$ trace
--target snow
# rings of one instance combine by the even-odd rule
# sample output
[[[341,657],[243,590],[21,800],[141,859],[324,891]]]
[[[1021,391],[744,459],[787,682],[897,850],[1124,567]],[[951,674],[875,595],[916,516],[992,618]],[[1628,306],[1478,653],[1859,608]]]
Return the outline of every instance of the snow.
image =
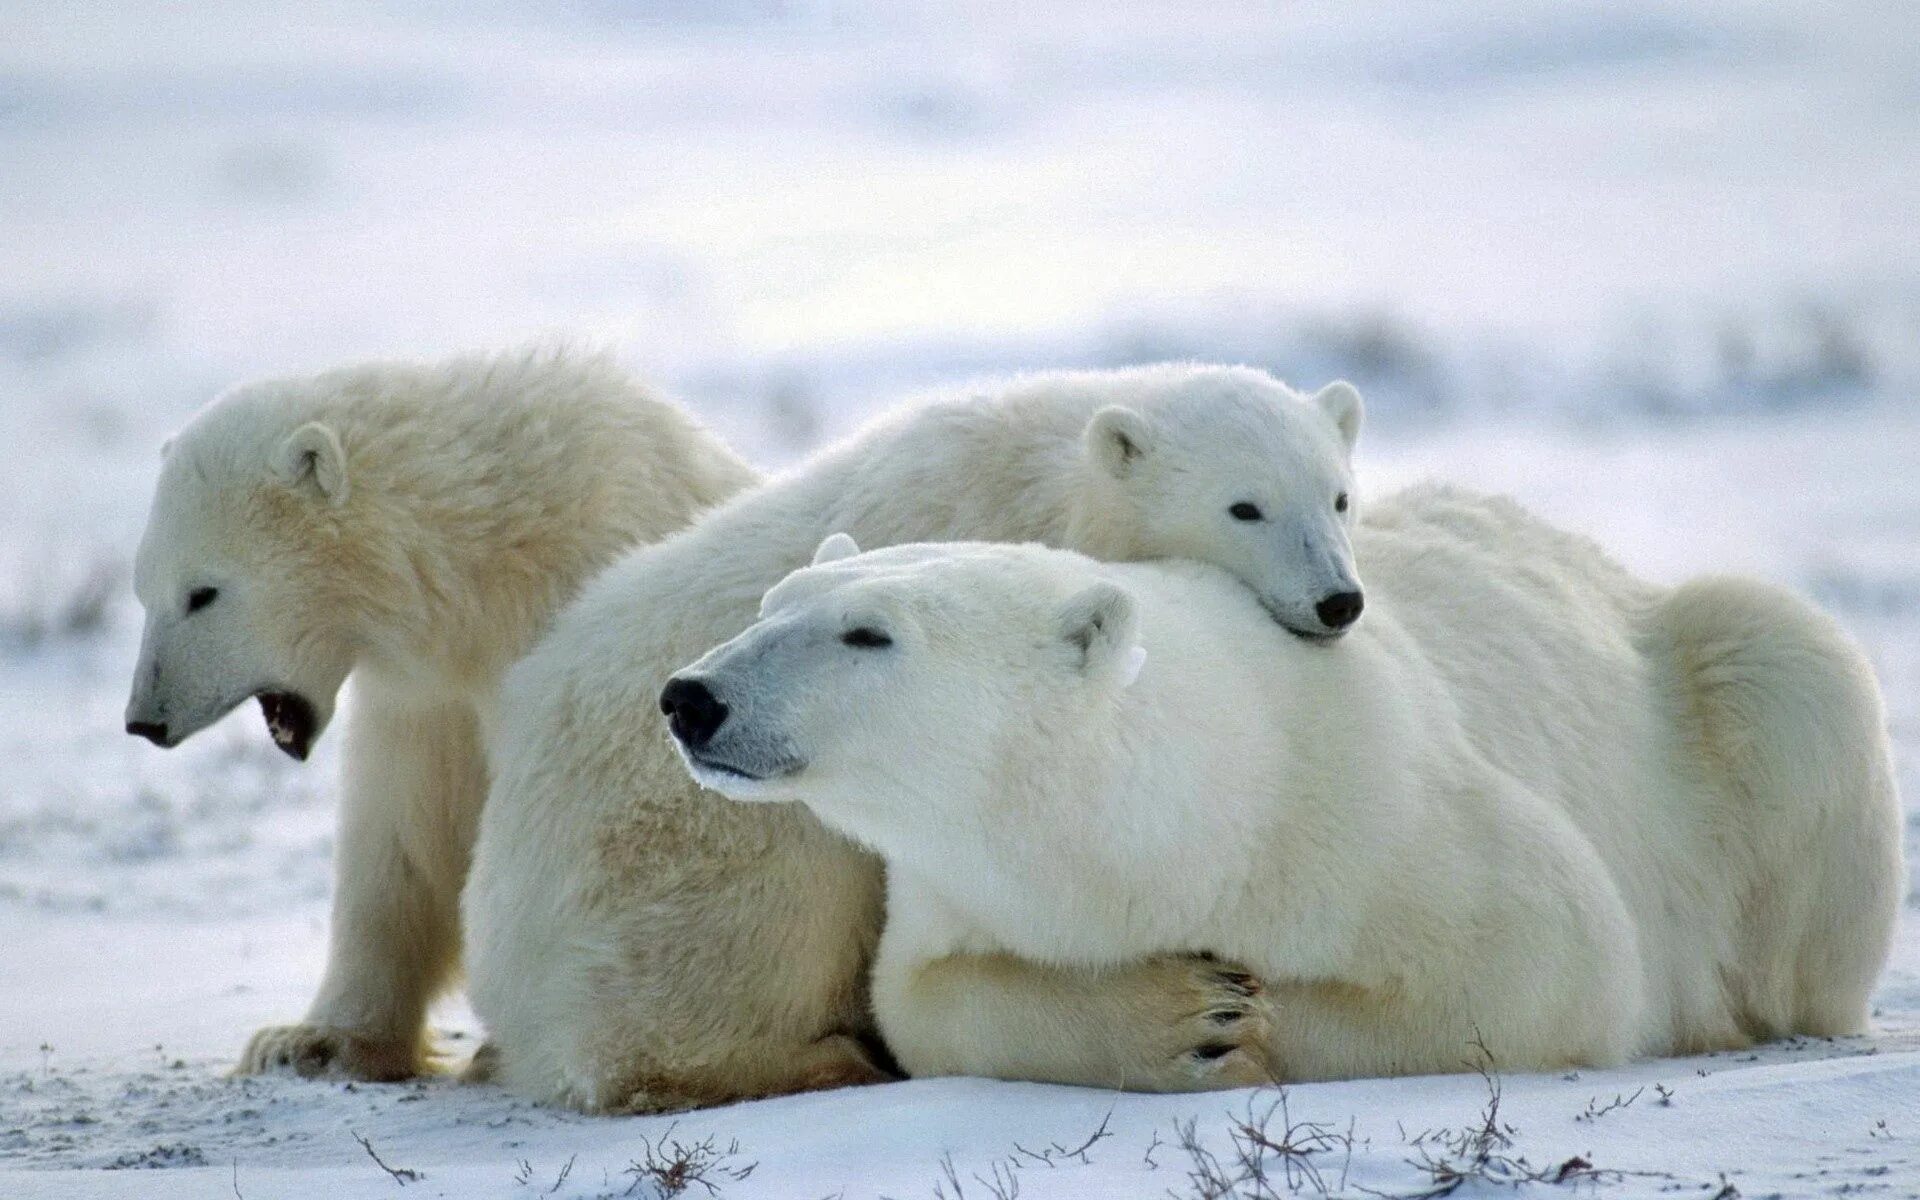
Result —
[[[139,616],[124,583],[164,434],[232,380],[382,354],[418,356],[554,332],[610,343],[760,462],[783,464],[916,387],[985,371],[1187,355],[1257,362],[1307,386],[1346,374],[1370,397],[1360,470],[1372,494],[1429,475],[1511,492],[1657,580],[1727,569],[1769,576],[1828,606],[1868,648],[1886,688],[1914,854],[1920,840],[1920,252],[1911,217],[1920,207],[1920,17],[1904,3],[1623,2],[1305,5],[1145,5],[617,4],[70,4],[19,0],[0,8],[0,1196],[653,1196],[660,1188],[627,1170],[667,1141],[715,1143],[712,1181],[726,1197],[991,1196],[1013,1170],[1023,1197],[1202,1194],[1177,1143],[1184,1120],[1230,1165],[1232,1120],[1270,1096],[1140,1097],[981,1081],[921,1081],[656,1120],[578,1118],[442,1079],[385,1087],[222,1077],[250,1030],[301,1013],[323,966],[336,745],[301,767],[273,750],[252,707],[169,754],[119,732]],[[1603,1174],[1565,1184],[1612,1195],[1781,1195],[1920,1193],[1920,946],[1913,896],[1870,1038],[1499,1082],[1513,1144],[1488,1150],[1551,1172],[1579,1154]],[[1310,1158],[1328,1185],[1409,1195],[1432,1185],[1411,1138],[1478,1120],[1487,1085],[1471,1075],[1291,1088],[1287,1112],[1354,1140]],[[473,1045],[474,1023],[455,999],[435,1015],[455,1056]]]

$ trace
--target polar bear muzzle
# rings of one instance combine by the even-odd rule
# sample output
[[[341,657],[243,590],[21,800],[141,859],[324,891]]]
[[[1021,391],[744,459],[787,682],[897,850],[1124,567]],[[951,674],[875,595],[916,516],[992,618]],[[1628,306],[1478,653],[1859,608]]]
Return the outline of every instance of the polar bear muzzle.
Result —
[[[764,798],[764,786],[799,773],[806,765],[805,757],[783,738],[772,736],[755,722],[736,715],[735,707],[724,701],[707,678],[695,675],[678,675],[668,681],[658,701],[679,754],[698,783],[737,799]]]
[[[1363,594],[1355,589],[1330,594],[1317,602],[1315,611],[1319,619],[1330,631],[1343,632],[1357,620],[1364,607]]]
[[[707,684],[697,679],[676,676],[667,683],[660,697],[661,711],[667,716],[671,734],[690,750],[697,751],[705,747],[728,717],[729,707],[718,699]]]

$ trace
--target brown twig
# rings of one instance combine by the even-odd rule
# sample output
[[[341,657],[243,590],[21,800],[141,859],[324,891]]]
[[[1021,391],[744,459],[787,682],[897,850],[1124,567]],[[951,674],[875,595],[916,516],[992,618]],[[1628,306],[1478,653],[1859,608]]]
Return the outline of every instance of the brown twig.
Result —
[[[353,1137],[358,1141],[372,1161],[390,1176],[401,1187],[425,1179],[424,1174],[416,1170],[402,1167],[396,1168],[386,1163],[378,1154],[369,1140],[356,1132],[349,1130]]]

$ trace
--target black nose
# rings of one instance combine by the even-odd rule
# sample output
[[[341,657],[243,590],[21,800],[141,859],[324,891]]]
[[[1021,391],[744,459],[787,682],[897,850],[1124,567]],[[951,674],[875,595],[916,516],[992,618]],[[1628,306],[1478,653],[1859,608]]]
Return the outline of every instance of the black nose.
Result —
[[[168,730],[166,725],[139,721],[128,721],[125,728],[128,734],[145,738],[154,744],[163,747],[167,745]]]
[[[673,678],[664,688],[660,698],[661,711],[667,716],[672,734],[690,749],[699,749],[708,743],[727,718],[729,708],[716,698],[707,685],[697,679]]]
[[[1331,629],[1344,629],[1358,619],[1362,612],[1364,605],[1362,593],[1355,590],[1328,595],[1316,604],[1316,614],[1322,623]]]

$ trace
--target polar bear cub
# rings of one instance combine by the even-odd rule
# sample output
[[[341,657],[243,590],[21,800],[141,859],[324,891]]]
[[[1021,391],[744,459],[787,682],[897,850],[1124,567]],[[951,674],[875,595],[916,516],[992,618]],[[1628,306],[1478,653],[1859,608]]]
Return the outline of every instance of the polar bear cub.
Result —
[[[605,355],[519,350],[426,363],[384,362],[241,385],[210,403],[166,448],[133,578],[146,620],[126,713],[127,732],[171,748],[255,698],[277,747],[301,760],[327,731],[341,687],[351,677],[355,692],[345,749],[331,944],[324,981],[303,1022],[260,1030],[239,1066],[390,1081],[427,1065],[426,1006],[459,975],[458,901],[489,776],[481,742],[503,671],[531,647],[551,617],[590,575],[636,543],[658,539],[756,480],[755,473],[678,408],[648,393]]]
[[[1172,950],[1209,949],[1246,963],[1269,983],[1274,1023],[1263,1052],[1276,1078],[1309,1079],[1454,1070],[1477,1035],[1507,1068],[1543,1068],[1735,1045],[1766,1035],[1859,1032],[1890,935],[1901,879],[1898,819],[1877,692],[1859,654],[1817,613],[1760,586],[1716,580],[1665,593],[1630,579],[1586,543],[1553,532],[1506,503],[1431,491],[1391,502],[1360,550],[1374,600],[1367,621],[1337,647],[1312,646],[1275,630],[1243,585],[1198,564],[1108,564],[1034,545],[904,546],[862,555],[843,537],[766,595],[761,622],[676,675],[675,743],[696,780],[739,801],[797,801],[888,860],[888,919],[873,978],[880,1032],[912,1074],[980,1073],[1139,1087],[1140,1080],[1077,1078],[1041,1017],[1000,1010],[990,1024],[925,1011],[916,981],[927,964],[956,953],[1008,952],[1035,961],[1104,969]],[[1817,756],[1783,774],[1770,746]]]

